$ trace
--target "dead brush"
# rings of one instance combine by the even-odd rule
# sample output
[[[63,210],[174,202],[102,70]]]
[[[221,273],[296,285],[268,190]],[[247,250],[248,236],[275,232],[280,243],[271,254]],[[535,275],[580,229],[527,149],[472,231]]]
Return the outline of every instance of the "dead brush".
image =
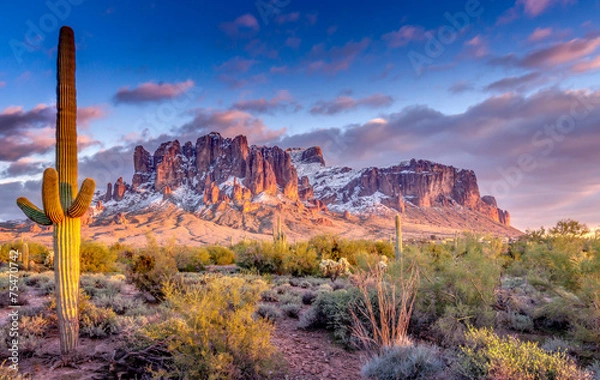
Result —
[[[402,261],[396,264],[398,271],[391,270],[395,268],[378,265],[370,266],[365,270],[360,269],[349,278],[353,285],[359,289],[361,297],[349,305],[353,321],[351,329],[353,335],[359,348],[364,350],[372,357],[382,353],[387,348],[409,344],[407,332],[420,281],[418,268],[412,264],[405,273]]]

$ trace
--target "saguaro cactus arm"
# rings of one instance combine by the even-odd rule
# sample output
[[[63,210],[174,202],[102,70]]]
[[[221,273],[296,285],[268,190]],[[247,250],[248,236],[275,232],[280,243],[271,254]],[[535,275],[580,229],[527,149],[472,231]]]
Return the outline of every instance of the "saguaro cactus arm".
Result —
[[[39,224],[48,226],[53,224],[52,220],[41,210],[25,197],[21,197],[17,199],[17,205],[29,219]]]
[[[89,207],[92,201],[94,193],[95,187],[95,183],[93,179],[87,178],[83,182],[80,190],[75,200],[72,204],[68,211],[68,215],[73,218],[78,218],[84,215],[86,211]]]
[[[59,190],[58,173],[54,168],[49,168],[44,171],[42,186],[42,198],[44,211],[49,218],[56,224],[61,223],[64,219],[65,215],[61,207]]]

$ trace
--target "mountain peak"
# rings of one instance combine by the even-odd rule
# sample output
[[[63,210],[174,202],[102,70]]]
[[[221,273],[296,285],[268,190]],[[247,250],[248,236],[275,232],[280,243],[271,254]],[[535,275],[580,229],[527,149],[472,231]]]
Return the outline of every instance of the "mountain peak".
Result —
[[[403,212],[408,208],[420,209],[439,208],[466,208],[505,226],[511,225],[509,213],[498,208],[495,198],[488,196],[481,197],[476,176],[473,171],[424,160],[413,159],[383,168],[374,167],[359,169],[336,166],[327,168],[321,147],[283,149],[276,147],[249,145],[245,136],[241,135],[228,139],[215,131],[198,138],[195,143],[187,142],[182,146],[178,140],[163,142],[153,154],[140,145],[135,148],[133,157],[135,172],[130,187],[120,179],[101,199],[116,202],[105,205],[121,211],[129,207],[148,207],[150,202],[167,201],[202,216],[230,210],[242,213],[260,209],[265,204],[292,204],[300,210],[309,208],[322,212],[362,214],[381,214]]]

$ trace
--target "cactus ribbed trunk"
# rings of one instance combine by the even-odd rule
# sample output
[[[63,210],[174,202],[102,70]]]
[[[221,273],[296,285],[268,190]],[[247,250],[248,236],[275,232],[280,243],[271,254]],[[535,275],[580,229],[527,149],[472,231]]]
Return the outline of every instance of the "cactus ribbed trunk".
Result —
[[[75,47],[73,31],[69,28],[63,28],[60,34],[57,67],[57,117],[56,140],[56,169],[58,173],[58,178],[60,194],[60,202],[63,210],[69,210],[77,194],[78,185],[77,138],[76,122],[77,112],[75,74]],[[61,351],[62,355],[68,355],[77,348],[79,331],[78,314],[79,274],[80,219],[71,217],[67,214],[61,222],[55,224],[54,238],[56,291]]]
[[[56,140],[56,168],[47,168],[43,174],[42,193],[43,211],[26,198],[20,197],[16,202],[26,216],[35,222],[44,225],[54,225],[54,249],[55,289],[61,352],[64,362],[68,362],[78,344],[79,325],[78,310],[80,262],[80,217],[84,215],[92,200],[96,182],[89,178],[84,180],[78,193],[77,133],[76,126],[77,111],[75,79],[75,46],[73,29],[63,26],[60,31],[57,66],[57,117]]]
[[[396,231],[396,259],[397,261],[401,258],[403,246],[402,245],[402,228],[401,219],[400,215],[396,215],[395,221]]]

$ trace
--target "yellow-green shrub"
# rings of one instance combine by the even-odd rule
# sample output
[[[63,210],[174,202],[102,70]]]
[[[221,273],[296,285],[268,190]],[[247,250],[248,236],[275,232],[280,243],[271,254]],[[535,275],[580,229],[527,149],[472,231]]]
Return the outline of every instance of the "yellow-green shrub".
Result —
[[[261,293],[267,288],[263,280],[249,280],[238,277],[208,277],[205,285],[194,286],[185,290],[168,283],[164,288],[166,312],[162,314],[162,319],[144,326],[137,337],[139,346],[144,347],[160,341],[166,341],[167,350],[172,356],[161,373],[168,373],[170,378],[219,379],[251,379],[268,378],[275,365],[275,348],[271,345],[270,336],[273,325],[262,319],[254,319],[252,315]]]
[[[113,272],[116,270],[115,263],[117,259],[117,254],[114,250],[110,250],[107,246],[102,243],[88,240],[81,243],[80,254],[80,263],[82,272],[102,273]]]
[[[460,374],[469,378],[517,379],[526,380],[546,379],[550,380],[591,379],[591,375],[577,367],[573,360],[564,353],[549,353],[540,348],[536,343],[520,341],[512,337],[501,338],[489,329],[470,329],[465,336],[467,344],[461,347],[461,358],[456,369]]]

